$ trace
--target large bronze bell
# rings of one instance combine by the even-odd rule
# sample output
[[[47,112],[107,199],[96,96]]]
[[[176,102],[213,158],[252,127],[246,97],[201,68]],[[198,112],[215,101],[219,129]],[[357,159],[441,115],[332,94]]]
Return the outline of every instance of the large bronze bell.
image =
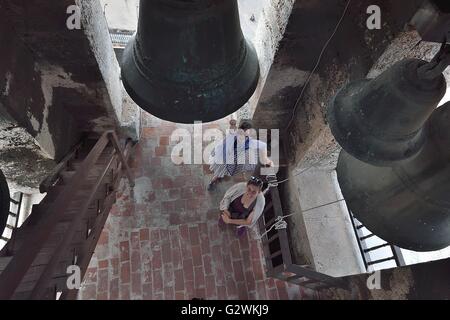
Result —
[[[341,146],[349,153],[360,160],[379,165],[390,164],[396,161],[408,158],[417,153],[420,149],[424,142],[423,126],[446,92],[446,82],[442,74],[436,78],[429,80],[419,78],[417,70],[427,62],[416,59],[407,59],[397,63],[391,68],[373,80],[362,80],[351,83],[338,92],[328,111],[328,118],[333,135]]]
[[[446,82],[442,74],[432,79],[421,78],[416,70],[426,62],[414,59],[402,61],[375,79],[351,84],[340,91],[329,108],[329,117],[333,134],[344,149],[340,155],[337,168],[338,180],[347,205],[354,215],[373,233],[390,243],[406,249],[418,251],[430,251],[442,249],[450,245],[450,103],[436,109],[446,90]]]
[[[255,91],[259,78],[259,62],[254,48],[243,36],[240,24],[237,0],[141,0],[138,30],[125,49],[122,64],[122,79],[125,87],[130,96],[141,108],[162,119],[180,123],[192,123],[196,121],[208,122],[220,119],[236,111],[246,103]]]

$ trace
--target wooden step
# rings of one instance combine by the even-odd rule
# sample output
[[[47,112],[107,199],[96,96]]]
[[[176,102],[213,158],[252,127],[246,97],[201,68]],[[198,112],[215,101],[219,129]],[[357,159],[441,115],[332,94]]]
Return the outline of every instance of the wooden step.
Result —
[[[89,171],[87,178],[84,182],[83,185],[84,186],[92,185],[97,181],[104,169],[103,167],[102,167],[98,169],[94,169]],[[59,180],[57,185],[65,185],[69,184],[71,180],[77,173],[77,171],[64,171],[60,173],[60,180]],[[108,182],[110,183],[112,181],[111,176],[111,167],[108,172],[105,176],[105,178],[109,178]]]
[[[8,257],[0,257],[0,273],[4,270],[12,259],[14,257],[10,256]]]
[[[54,249],[62,241],[67,230],[71,223],[71,220],[66,222],[61,222],[57,224],[48,237],[46,241],[42,246],[42,250],[49,248]],[[73,237],[72,242],[78,243],[85,240],[87,233],[87,219],[82,221],[80,225],[76,231]],[[21,233],[18,233],[14,242],[14,248],[10,247],[9,249],[14,252],[20,249],[29,232],[31,232],[31,229],[28,229]]]
[[[55,299],[57,291],[66,291],[67,267],[74,263],[74,256],[78,255],[78,263],[83,263],[84,269],[87,258],[91,256],[98,238],[97,230],[88,235],[88,228],[95,228],[103,223],[108,214],[98,215],[105,210],[104,203],[107,198],[107,210],[116,197],[116,192],[110,188],[117,187],[118,180],[113,180],[116,168],[119,160],[115,158],[104,178],[99,182],[98,180],[115,151],[111,142],[98,158],[97,163],[90,168],[86,180],[70,197],[70,201],[59,208],[60,212],[55,212],[54,206],[56,201],[66,189],[70,182],[76,180],[85,158],[91,151],[98,140],[97,136],[94,141],[87,141],[79,150],[76,158],[69,159],[62,168],[55,173],[60,179],[51,181],[52,185],[46,188],[47,195],[39,205],[33,206],[32,212],[29,219],[16,231],[14,239],[14,250],[21,250],[20,261],[30,266],[17,288],[12,299],[29,299],[38,281],[45,281],[44,294],[39,296],[43,299]],[[31,252],[23,247],[27,238],[34,233],[39,222],[53,214],[57,216],[59,220],[50,231],[44,227],[41,232],[48,232],[45,241],[40,247],[39,252],[33,251],[33,256],[30,256]],[[68,240],[69,244],[60,251],[60,256],[52,269],[51,279],[42,278],[44,272],[48,267],[57,250],[62,246],[64,240],[73,224],[74,219],[79,218],[80,210],[87,205],[88,198],[92,198],[85,214],[81,219],[72,237]],[[0,257],[0,271],[4,270],[14,257]],[[98,191],[93,196],[91,193],[92,187],[97,184],[99,185]],[[8,251],[2,251],[1,254],[5,255]],[[27,262],[26,256],[31,257]]]
[[[49,212],[50,204],[41,204],[37,205],[34,205],[32,211],[30,215],[25,222],[20,228],[16,230],[18,237],[23,238],[23,234],[27,234],[31,229],[35,227],[38,223],[46,214],[50,214]],[[64,210],[64,214],[62,216],[60,220],[63,221],[70,221],[73,219],[74,215],[80,212],[81,207],[80,202]],[[93,202],[88,211],[87,215],[91,216],[97,212],[97,207],[96,202]]]
[[[97,163],[105,163],[107,158],[109,161],[110,156],[112,153],[114,148],[111,146],[109,146],[105,148],[105,149],[99,157]],[[75,159],[74,163],[76,163],[80,162],[86,158],[89,153],[90,153],[91,149],[87,150],[83,149],[84,150],[80,150],[79,157],[78,159]],[[95,145],[96,141],[94,144]]]
[[[69,183],[70,180],[75,176],[76,172],[74,171],[64,171],[59,174],[59,175],[61,179],[62,179],[64,183]]]
[[[39,266],[46,265],[50,260],[54,252],[55,248],[56,247],[45,247],[47,248],[42,248],[41,250],[34,260],[31,266]],[[62,256],[59,262],[63,262],[68,264],[72,264],[73,258],[74,253],[73,253],[71,248],[69,248]]]
[[[40,265],[32,265],[22,280],[15,292],[15,294],[23,294],[28,292],[31,293],[35,286],[37,281],[38,281],[45,269],[47,264],[42,264]],[[53,273],[52,282],[56,279],[62,279],[67,277],[67,266],[73,265],[71,259],[60,260]]]
[[[51,192],[42,200],[40,204],[32,206],[34,207],[45,206],[50,206],[57,198],[66,186],[62,185],[58,185],[52,188],[52,190],[55,189],[55,192]],[[86,193],[91,191],[94,182],[92,184],[84,185],[76,194],[73,199],[73,201],[85,201],[90,195]],[[104,179],[103,183],[99,188],[95,195],[94,200],[103,199],[107,190],[112,180],[110,176],[109,179]]]

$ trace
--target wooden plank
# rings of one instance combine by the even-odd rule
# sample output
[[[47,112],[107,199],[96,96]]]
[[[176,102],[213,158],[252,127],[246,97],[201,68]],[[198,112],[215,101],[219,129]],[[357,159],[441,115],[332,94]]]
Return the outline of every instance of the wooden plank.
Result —
[[[271,244],[272,242],[276,240],[280,237],[279,233],[277,233],[270,238],[262,241],[263,246],[264,245],[268,245],[267,246]]]
[[[119,145],[117,136],[114,131],[109,132],[109,137],[111,137],[111,140],[118,154],[119,158],[120,159],[125,172],[128,178],[131,187],[134,187],[134,178],[132,173],[128,165],[127,160],[120,146]]]
[[[302,276],[298,275],[294,275],[286,278],[285,281],[298,285],[302,284],[305,280],[306,278]]]
[[[280,250],[276,251],[277,252],[271,254],[270,257],[270,259],[274,259],[274,258],[282,255],[282,250]]]
[[[287,267],[287,271],[292,272],[296,274],[317,282],[321,282],[337,287],[343,288],[348,290],[348,283],[344,280],[341,278],[337,278],[303,267],[302,267],[298,265],[291,265]]]
[[[286,229],[280,229],[282,230],[277,230],[277,234],[279,234],[280,244],[282,252],[283,262],[286,267],[292,264],[292,259],[290,251],[288,235]],[[275,217],[283,216],[283,214],[280,197],[279,193],[278,188],[271,188],[271,194],[272,202],[274,207]]]
[[[88,173],[89,169],[96,161],[109,142],[106,135],[103,135],[83,162],[83,165],[78,175],[76,175],[69,186],[62,191],[60,195],[56,200],[48,213],[27,237],[23,245],[24,249],[16,253],[7,267],[0,275],[0,300],[5,300],[11,297],[38,253],[42,245],[48,237],[50,232],[62,214],[62,210],[81,186]]]
[[[67,162],[74,158],[77,152],[81,147],[83,143],[79,143],[70,151],[52,171],[42,183],[41,183],[39,188],[41,193],[46,193],[56,180],[61,170],[62,170],[67,166]]]
[[[83,247],[79,255],[80,261],[79,265],[82,272],[82,279],[84,276],[86,271],[96,247],[99,238],[110,211],[115,201],[116,195],[116,190],[110,195],[108,196],[104,210],[97,220],[90,235],[88,240]],[[69,290],[67,289],[62,292],[61,298],[63,300],[71,300],[76,299],[77,294],[79,290]]]
[[[99,238],[100,234],[109,215],[112,206],[115,202],[117,190],[123,173],[121,169],[121,163],[119,163],[118,168],[114,181],[113,188],[113,192],[105,199],[104,208],[103,212],[100,214],[96,220],[93,230],[88,240],[85,244],[83,248],[79,252],[79,265],[82,272],[82,279],[84,276],[93,254]],[[69,290],[67,289],[62,292],[61,299],[64,300],[73,300],[77,298],[78,290]],[[127,160],[131,152],[131,142],[126,146],[124,154]]]
[[[271,219],[266,223],[265,222],[264,228],[266,232],[276,220],[276,217],[274,217]]]
[[[60,257],[63,252],[71,242],[74,234],[81,224],[82,221],[85,216],[87,211],[90,204],[94,198],[97,191],[102,184],[103,179],[109,171],[114,160],[114,156],[107,165],[97,183],[93,186],[88,194],[89,196],[85,204],[74,218],[69,227],[66,231],[63,239],[56,249],[54,254],[49,262],[46,267],[38,281],[31,295],[31,299],[39,299],[39,296],[42,295],[45,290],[49,280],[51,279],[53,271],[60,258]]]
[[[264,215],[270,210],[273,208],[273,203],[271,202],[269,202],[264,209],[263,214]]]
[[[11,257],[0,257],[0,273],[5,269],[12,259],[12,255]]]

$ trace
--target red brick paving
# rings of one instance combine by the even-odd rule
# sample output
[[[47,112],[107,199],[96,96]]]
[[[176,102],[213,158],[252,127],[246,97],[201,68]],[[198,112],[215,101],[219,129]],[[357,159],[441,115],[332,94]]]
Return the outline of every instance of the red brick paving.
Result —
[[[174,144],[169,137],[173,130],[181,127],[189,130],[189,126],[172,124],[147,116],[143,136],[135,149],[134,157],[131,162],[136,179],[136,187],[131,191],[126,181],[122,181],[120,192],[100,238],[80,292],[79,299],[143,299],[147,300],[176,299],[180,300],[197,298],[212,299],[272,299],[311,299],[315,296],[305,290],[265,276],[260,243],[247,233],[242,239],[235,238],[233,227],[221,232],[217,226],[218,214],[218,205],[225,190],[235,182],[244,178],[238,177],[222,184],[213,193],[205,192],[205,188],[211,176],[205,165],[176,165],[171,162],[170,155]],[[214,127],[219,125],[207,125],[203,128]]]

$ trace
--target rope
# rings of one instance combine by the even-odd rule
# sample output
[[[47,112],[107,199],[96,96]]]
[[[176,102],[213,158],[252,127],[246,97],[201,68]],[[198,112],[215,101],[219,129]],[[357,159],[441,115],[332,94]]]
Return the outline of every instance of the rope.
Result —
[[[288,217],[293,215],[292,213],[291,215],[285,216],[278,216],[276,219],[276,220],[268,230],[266,228],[266,232],[264,232],[261,236],[257,237],[256,236],[256,240],[262,240],[275,226],[275,230],[278,230],[287,229],[287,222],[283,220]]]
[[[320,208],[344,201],[345,201],[345,199],[342,199],[321,205],[305,210],[303,210],[297,213],[294,213],[283,216],[278,216],[274,222],[270,227],[269,229],[265,231],[262,235],[256,238],[257,240],[261,240],[271,231],[272,231],[274,227],[276,231],[277,230],[287,229],[287,221],[284,220],[287,218],[293,216],[297,214],[301,214]]]
[[[346,15],[349,7],[352,0],[348,0],[348,1],[342,15],[335,28],[332,34],[325,44],[319,55],[317,62],[315,66],[309,75],[296,102],[293,109],[292,116],[286,128],[289,128],[294,120],[298,106],[303,97],[306,90],[311,80],[312,76],[316,71],[319,66],[323,56],[329,44],[336,34]]]
[[[268,184],[268,186],[263,193],[266,194],[271,187],[278,187],[279,185],[284,183],[295,177],[296,177],[306,172],[315,167],[319,164],[325,159],[329,157],[332,154],[342,148],[338,145],[337,147],[333,149],[318,160],[316,161],[309,167],[296,174],[291,178],[288,178],[281,181],[278,181],[276,176],[274,175],[270,175],[266,177],[266,181]]]

